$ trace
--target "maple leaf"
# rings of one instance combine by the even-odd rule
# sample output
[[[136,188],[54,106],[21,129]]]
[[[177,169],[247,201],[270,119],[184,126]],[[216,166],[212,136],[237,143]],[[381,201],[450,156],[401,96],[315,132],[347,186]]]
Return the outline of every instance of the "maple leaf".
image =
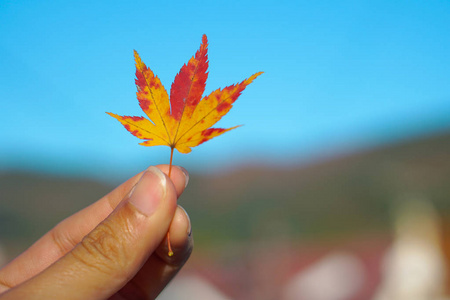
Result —
[[[133,116],[122,116],[112,113],[107,113],[118,120],[133,135],[144,140],[140,145],[147,146],[165,145],[171,147],[171,162],[173,154],[173,149],[177,149],[180,153],[191,153],[191,148],[199,145],[213,138],[238,127],[225,128],[210,128],[215,124],[231,109],[233,104],[241,94],[244,89],[257,77],[263,73],[259,72],[239,83],[216,90],[202,99],[208,74],[207,36],[203,35],[202,42],[199,49],[193,57],[184,65],[176,76],[170,91],[170,100],[167,92],[160,80],[142,61],[138,53],[134,51],[136,66],[136,75],[137,97],[141,108],[149,118]]]
[[[183,153],[190,153],[192,148],[239,126],[228,128],[212,128],[230,109],[245,88],[257,77],[263,73],[259,72],[241,82],[221,89],[217,89],[202,99],[208,75],[207,36],[203,35],[200,48],[187,64],[183,65],[180,71],[176,76],[170,90],[170,100],[167,92],[160,80],[142,61],[138,53],[134,50],[134,55],[136,66],[136,75],[137,97],[141,108],[148,118],[136,116],[122,116],[112,113],[106,113],[118,120],[129,132],[140,139],[146,140],[139,145],[148,146],[166,145],[170,147],[171,151],[168,175],[170,178],[174,148]],[[170,236],[168,231],[167,236],[169,256],[173,255],[170,243]]]

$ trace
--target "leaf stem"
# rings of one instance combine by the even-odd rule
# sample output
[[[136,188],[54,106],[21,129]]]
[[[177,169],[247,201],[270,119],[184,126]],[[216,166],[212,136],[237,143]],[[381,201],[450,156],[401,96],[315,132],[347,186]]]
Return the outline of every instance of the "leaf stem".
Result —
[[[168,255],[169,257],[173,256],[173,253],[170,240],[170,235],[169,230],[166,235],[167,237],[168,251]],[[171,147],[171,151],[169,167],[168,175],[169,179],[171,175],[172,165],[173,157],[174,147]]]
[[[168,256],[171,257],[174,255],[171,245],[170,240],[170,234],[168,230],[167,234],[168,248]]]
[[[168,176],[170,179],[172,167],[173,155],[174,151],[174,147],[171,147],[171,151],[170,160],[169,167]]]

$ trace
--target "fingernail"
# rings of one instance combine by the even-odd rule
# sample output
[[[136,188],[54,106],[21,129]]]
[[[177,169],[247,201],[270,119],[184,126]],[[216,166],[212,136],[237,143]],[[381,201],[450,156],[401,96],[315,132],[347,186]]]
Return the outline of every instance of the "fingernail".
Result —
[[[150,216],[154,213],[158,206],[161,200],[165,197],[166,187],[166,178],[163,172],[157,168],[151,165],[144,173],[136,185],[131,192],[129,202],[135,206],[140,212],[148,216]]]
[[[133,185],[131,189],[128,193],[126,197],[124,198],[126,199],[130,199],[130,198],[134,191],[136,187],[137,183]]]
[[[186,211],[182,206],[178,205],[179,208],[184,212],[186,216],[188,221],[188,225],[187,232],[188,236],[191,236],[192,232],[192,230],[190,218]]]
[[[176,166],[177,168],[181,170],[185,177],[185,188],[187,187],[189,180],[189,175],[188,171],[184,168],[179,166]]]

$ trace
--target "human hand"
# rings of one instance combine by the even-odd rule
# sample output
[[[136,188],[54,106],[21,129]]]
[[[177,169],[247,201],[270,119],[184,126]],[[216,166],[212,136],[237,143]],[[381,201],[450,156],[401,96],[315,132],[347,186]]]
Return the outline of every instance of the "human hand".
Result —
[[[0,300],[17,299],[154,299],[182,267],[192,251],[193,243],[189,218],[185,211],[177,205],[177,199],[183,191],[188,181],[188,174],[183,168],[172,167],[171,178],[167,177],[169,167],[165,164],[157,167],[152,167],[128,180],[103,198],[61,222],[23,253],[0,270]],[[174,256],[169,257],[165,236],[169,229]]]

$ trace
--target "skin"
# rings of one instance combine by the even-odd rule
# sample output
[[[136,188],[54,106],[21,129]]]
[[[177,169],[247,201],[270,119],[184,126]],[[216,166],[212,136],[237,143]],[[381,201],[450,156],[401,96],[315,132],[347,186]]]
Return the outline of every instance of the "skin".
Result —
[[[189,257],[193,246],[189,218],[184,209],[177,205],[177,200],[184,190],[188,180],[188,173],[181,167],[172,167],[171,178],[167,177],[169,165],[159,165],[134,176],[96,202],[64,220],[47,233],[28,249],[0,270],[0,300],[17,299],[154,299],[177,273]],[[174,256],[168,257],[166,234],[169,230]]]

